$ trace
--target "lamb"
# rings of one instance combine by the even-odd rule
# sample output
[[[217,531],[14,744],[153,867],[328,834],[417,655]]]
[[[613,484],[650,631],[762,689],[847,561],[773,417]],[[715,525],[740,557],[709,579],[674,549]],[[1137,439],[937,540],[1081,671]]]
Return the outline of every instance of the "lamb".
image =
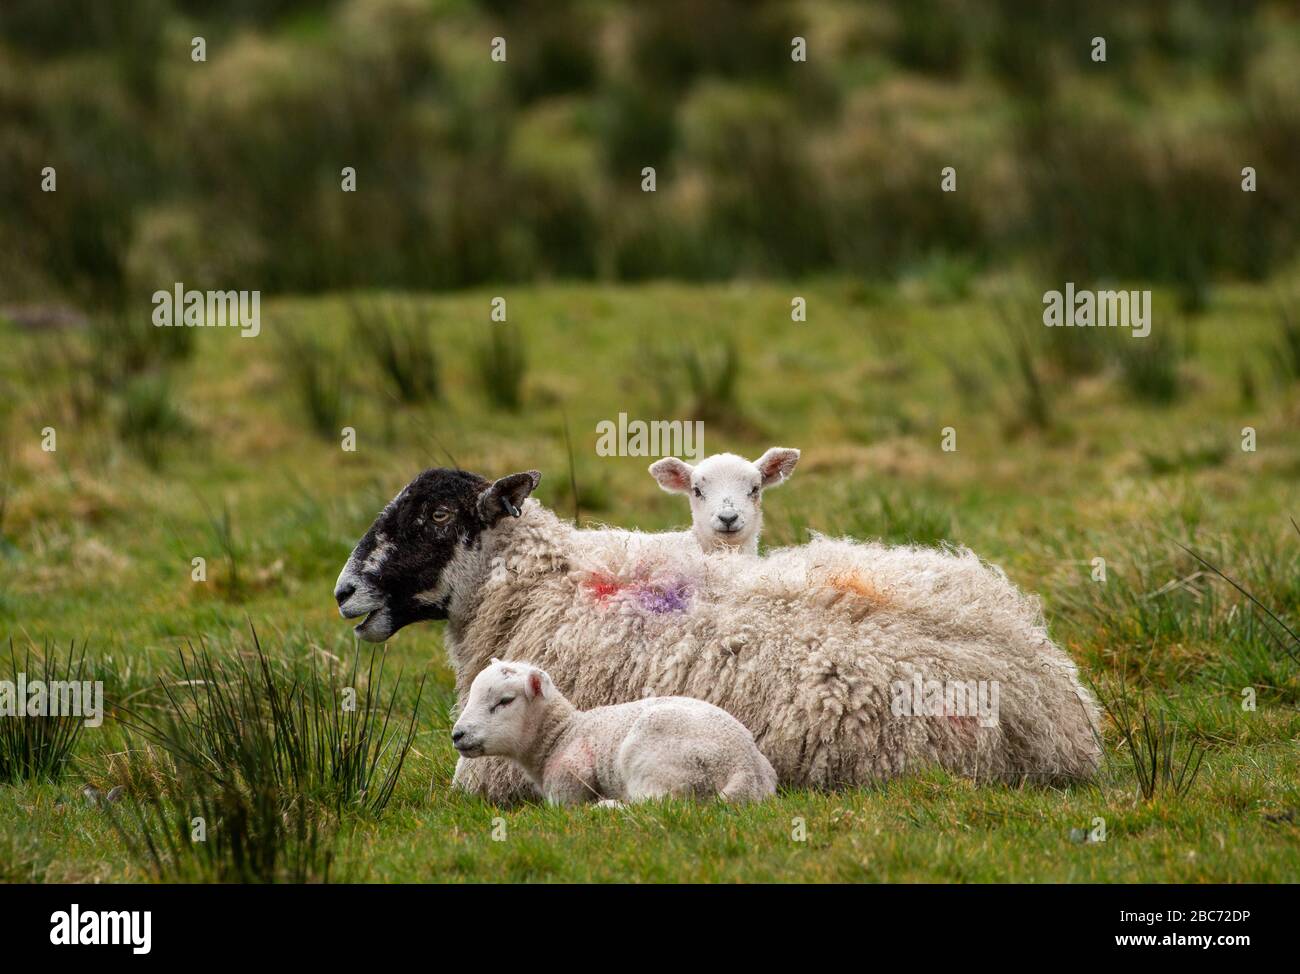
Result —
[[[664,491],[689,495],[693,523],[692,532],[704,551],[735,550],[757,555],[762,523],[761,498],[764,490],[782,483],[791,476],[800,455],[800,450],[775,447],[766,451],[757,461],[752,462],[734,454],[726,453],[710,456],[693,467],[676,457],[663,458],[651,465],[648,470]]]
[[[577,708],[590,709],[644,696],[688,696],[708,701],[733,715],[748,729],[784,787],[829,789],[864,785],[930,765],[979,779],[1065,783],[1093,776],[1100,756],[1097,705],[1080,683],[1074,662],[1050,640],[1038,604],[968,550],[895,547],[822,537],[760,557],[741,554],[720,558],[672,536],[574,528],[529,496],[541,478],[534,470],[489,481],[468,471],[433,468],[420,474],[385,508],[352,552],[334,591],[341,616],[361,619],[354,632],[377,643],[418,620],[447,620],[446,642],[461,707],[468,699],[472,678],[494,658],[533,661],[561,684]],[[452,783],[498,803],[536,794],[526,775],[498,757],[459,762]]]
[[[669,797],[759,801],[776,793],[776,773],[757,748],[749,731],[728,713],[701,700],[681,697],[656,697],[579,712],[555,687],[548,673],[525,662],[507,664],[495,659],[473,679],[465,706],[452,731],[453,745],[466,760],[496,754],[518,765],[550,805],[571,805],[595,802],[607,806]]]

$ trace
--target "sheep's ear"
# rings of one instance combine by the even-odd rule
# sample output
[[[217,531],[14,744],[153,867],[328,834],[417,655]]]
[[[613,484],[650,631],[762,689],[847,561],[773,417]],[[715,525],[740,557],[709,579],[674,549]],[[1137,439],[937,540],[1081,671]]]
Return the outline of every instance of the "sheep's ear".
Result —
[[[755,463],[762,476],[762,486],[765,488],[777,485],[790,477],[801,454],[798,449],[774,447],[766,451]]]
[[[478,500],[478,509],[481,519],[489,526],[495,525],[501,518],[507,516],[520,517],[524,501],[540,482],[541,474],[535,470],[521,473],[511,474],[496,481],[480,494]]]
[[[525,698],[531,700],[539,697],[546,698],[554,687],[548,674],[541,670],[535,668],[528,672],[525,682]]]
[[[649,467],[649,471],[659,484],[662,489],[671,493],[689,493],[691,485],[692,466],[675,457],[667,457],[657,461]]]

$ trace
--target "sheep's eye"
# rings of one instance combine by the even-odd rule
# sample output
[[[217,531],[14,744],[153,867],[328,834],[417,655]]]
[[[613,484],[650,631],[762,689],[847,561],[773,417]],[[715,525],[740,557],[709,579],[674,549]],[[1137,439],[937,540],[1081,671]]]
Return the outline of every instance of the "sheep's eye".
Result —
[[[512,696],[503,698],[496,703],[491,709],[493,712],[500,708],[508,705],[514,701],[515,697]]]
[[[443,524],[449,521],[452,516],[451,512],[441,508],[434,511],[431,516],[434,523]]]
[[[696,498],[702,498],[703,496],[702,492],[698,486],[693,488],[693,493]]]
[[[760,490],[760,486],[756,485],[750,490],[750,497],[758,497]]]

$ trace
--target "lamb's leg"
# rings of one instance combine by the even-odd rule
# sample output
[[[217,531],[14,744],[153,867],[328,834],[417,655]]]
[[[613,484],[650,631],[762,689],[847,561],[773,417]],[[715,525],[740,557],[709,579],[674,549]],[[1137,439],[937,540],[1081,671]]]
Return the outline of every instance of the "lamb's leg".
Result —
[[[749,768],[740,768],[733,773],[718,793],[718,797],[727,802],[744,802],[761,801],[774,793],[774,776],[769,776],[757,770]]]
[[[628,775],[625,788],[627,801],[631,803],[660,800],[666,798],[687,798],[712,797],[712,792],[697,777],[697,769],[691,766],[668,761],[654,767],[639,769]]]

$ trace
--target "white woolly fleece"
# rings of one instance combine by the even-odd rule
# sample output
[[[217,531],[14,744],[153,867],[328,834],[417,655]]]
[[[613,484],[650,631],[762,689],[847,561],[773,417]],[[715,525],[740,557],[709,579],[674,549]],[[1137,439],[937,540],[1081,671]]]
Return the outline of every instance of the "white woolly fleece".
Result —
[[[519,519],[508,519],[483,535],[482,549],[465,555],[453,578],[448,645],[462,706],[475,675],[495,656],[542,666],[575,705],[586,710],[644,696],[685,696],[706,700],[735,716],[749,731],[785,786],[831,788],[865,784],[929,764],[967,776],[1048,783],[1084,779],[1094,774],[1100,759],[1096,702],[1080,684],[1075,664],[1049,639],[1037,600],[1020,593],[1001,572],[964,549],[938,550],[823,538],[761,557],[738,554],[708,555],[670,535],[575,529],[529,498]],[[989,681],[999,687],[999,714],[993,727],[961,715],[900,715],[891,698],[919,675],[924,681]],[[498,758],[459,763],[454,783],[500,803],[536,792],[521,771]]]
[[[678,697],[655,697],[584,711],[576,710],[544,672],[526,663],[494,661],[473,680],[468,702],[452,733],[469,761],[484,755],[501,755],[516,763],[550,804],[639,802],[667,797],[759,801],[776,793],[776,772],[758,750],[749,731],[727,712],[702,700]]]

